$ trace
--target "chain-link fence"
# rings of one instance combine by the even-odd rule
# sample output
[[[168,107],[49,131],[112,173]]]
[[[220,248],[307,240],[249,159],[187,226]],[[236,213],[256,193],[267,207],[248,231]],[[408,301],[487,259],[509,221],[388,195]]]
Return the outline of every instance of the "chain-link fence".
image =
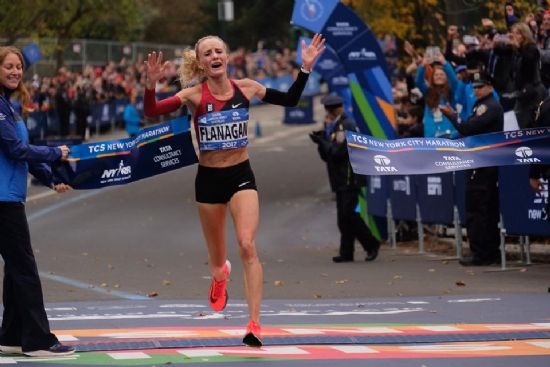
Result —
[[[66,45],[63,56],[63,65],[73,71],[81,71],[86,65],[99,66],[105,65],[112,60],[117,64],[124,59],[129,63],[144,60],[147,54],[152,51],[163,51],[166,60],[174,59],[180,56],[182,51],[189,46],[183,45],[172,45],[152,43],[136,42],[130,43],[111,41],[83,39],[73,39]],[[56,70],[56,56],[54,51],[56,47],[56,40],[43,38],[37,41],[29,39],[21,39],[16,42],[15,46],[22,48],[33,42],[38,44],[42,53],[43,59],[32,65],[30,69],[30,72],[45,76],[50,76],[55,74]]]

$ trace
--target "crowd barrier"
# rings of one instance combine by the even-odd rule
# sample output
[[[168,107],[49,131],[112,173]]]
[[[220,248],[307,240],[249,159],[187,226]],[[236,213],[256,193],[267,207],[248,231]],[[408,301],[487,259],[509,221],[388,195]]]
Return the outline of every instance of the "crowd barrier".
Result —
[[[368,213],[375,216],[386,217],[388,221],[389,241],[392,247],[396,247],[395,230],[395,220],[416,221],[418,228],[419,252],[424,253],[423,224],[453,225],[455,229],[455,238],[456,256],[460,259],[462,252],[462,228],[465,224],[465,178],[468,171],[459,171],[450,173],[419,175],[369,176],[366,197]],[[529,236],[550,236],[550,222],[545,208],[548,201],[548,182],[544,181],[544,189],[539,194],[532,191],[529,184],[529,168],[525,166],[508,166],[499,168],[499,178],[501,245],[502,269],[506,268],[505,248],[506,244],[506,236],[520,236],[522,260],[530,264]]]

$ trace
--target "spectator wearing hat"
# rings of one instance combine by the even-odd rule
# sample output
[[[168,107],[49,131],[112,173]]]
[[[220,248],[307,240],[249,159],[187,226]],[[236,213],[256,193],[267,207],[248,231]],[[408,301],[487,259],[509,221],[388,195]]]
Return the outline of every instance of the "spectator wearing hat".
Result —
[[[337,222],[340,233],[340,244],[339,255],[332,258],[334,263],[349,262],[354,261],[354,241],[358,240],[367,253],[365,261],[372,261],[376,259],[380,245],[378,240],[371,234],[370,230],[361,217],[355,210],[357,206],[360,188],[366,184],[363,176],[354,174],[350,164],[345,135],[345,130],[358,131],[357,124],[345,114],[342,96],[328,95],[321,100],[326,112],[325,121],[325,130],[315,131],[310,134],[310,138],[317,144],[321,159],[327,163],[331,185],[336,192],[337,214]]]
[[[500,234],[498,226],[499,218],[498,169],[497,167],[488,167],[466,171],[466,226],[471,256],[460,259],[460,264],[464,266],[479,266],[495,264],[500,261],[499,247],[500,243]],[[448,106],[442,106],[441,109],[461,134],[467,136],[502,131],[504,123],[504,114],[503,109],[493,94],[493,89],[489,76],[484,73],[474,73],[472,84],[477,99],[470,117],[465,121],[459,123],[457,113]]]

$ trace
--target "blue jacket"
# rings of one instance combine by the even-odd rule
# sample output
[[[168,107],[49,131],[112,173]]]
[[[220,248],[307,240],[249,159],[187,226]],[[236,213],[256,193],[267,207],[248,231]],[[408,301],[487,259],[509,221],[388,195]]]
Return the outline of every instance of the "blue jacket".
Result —
[[[132,103],[128,103],[124,110],[123,117],[125,124],[126,132],[131,136],[138,133],[140,126],[141,119],[139,114],[136,108]]]
[[[438,115],[435,115],[433,110],[425,103],[423,125],[424,123],[424,137],[439,137],[456,138],[459,134],[452,124],[449,119],[445,116],[437,108],[435,111]],[[459,86],[457,77],[452,67],[448,61],[443,67],[443,69],[447,76],[451,93],[451,101],[442,100],[440,104],[448,104],[454,107],[455,103],[454,98],[457,90]],[[416,81],[416,85],[426,97],[429,87],[425,79],[425,68],[422,64],[417,70]]]
[[[53,183],[52,175],[50,165],[43,162],[52,162],[58,160],[61,156],[61,150],[56,147],[36,146],[28,144],[28,132],[24,123],[16,113],[13,107],[9,101],[9,94],[5,95],[0,92],[0,201],[9,202],[24,202],[26,198],[27,188],[27,177],[29,172],[47,186],[51,187]]]

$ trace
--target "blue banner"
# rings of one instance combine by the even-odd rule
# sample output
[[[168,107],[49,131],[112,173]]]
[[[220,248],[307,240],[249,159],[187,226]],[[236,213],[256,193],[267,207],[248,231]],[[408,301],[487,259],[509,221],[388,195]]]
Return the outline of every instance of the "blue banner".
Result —
[[[54,165],[54,174],[60,180],[70,185],[75,189],[94,189],[109,186],[125,184],[194,164],[198,161],[192,142],[188,120],[185,116],[178,119],[170,121],[140,130],[135,138],[119,139],[78,145],[70,147],[71,152],[67,160]]]
[[[454,140],[439,138],[413,138],[390,140],[384,140],[354,132],[346,131],[347,144],[352,168],[355,173],[367,175],[392,175],[438,173],[492,166],[550,164],[550,128],[532,128],[522,130],[492,133],[472,136]]]
[[[27,68],[38,61],[42,59],[42,55],[39,46],[35,43],[34,42],[21,49],[25,64],[25,68]]]
[[[388,184],[387,182],[388,178],[384,176],[368,176],[368,181],[366,195],[366,200],[368,204],[367,209],[368,213],[375,216],[386,217],[387,213]]]
[[[389,186],[389,196],[392,208],[392,213],[393,219],[400,220],[409,220],[413,221],[416,220],[416,204],[417,198],[416,193],[415,180],[409,176],[403,176],[399,175],[388,178]]]
[[[548,181],[543,181],[543,190],[537,193],[532,190],[529,184],[529,167],[501,167],[499,170],[499,184],[500,206],[504,227],[508,235],[532,235],[546,236],[550,235],[550,222],[548,219],[547,204],[549,199],[548,192]]]
[[[339,0],[299,0],[295,2],[291,22],[291,24],[303,27],[317,33],[321,31],[324,25],[334,9],[339,2]]]
[[[340,63],[344,68],[352,98],[350,106],[345,106],[352,109],[354,119],[362,132],[384,139],[392,139],[396,136],[394,128],[395,118],[391,88],[385,56],[375,36],[365,23],[348,7],[339,1],[329,0],[297,0],[293,10],[292,23],[303,27],[317,33],[322,33],[327,41],[327,45],[333,48]],[[334,81],[343,81],[343,77],[339,76]]]
[[[291,124],[304,124],[315,123],[313,116],[313,96],[302,96],[298,103],[296,107],[285,107],[284,112],[284,118],[283,122]]]
[[[416,193],[422,222],[432,224],[453,224],[454,210],[453,178],[452,173],[441,174],[419,175],[415,176],[416,180]]]

